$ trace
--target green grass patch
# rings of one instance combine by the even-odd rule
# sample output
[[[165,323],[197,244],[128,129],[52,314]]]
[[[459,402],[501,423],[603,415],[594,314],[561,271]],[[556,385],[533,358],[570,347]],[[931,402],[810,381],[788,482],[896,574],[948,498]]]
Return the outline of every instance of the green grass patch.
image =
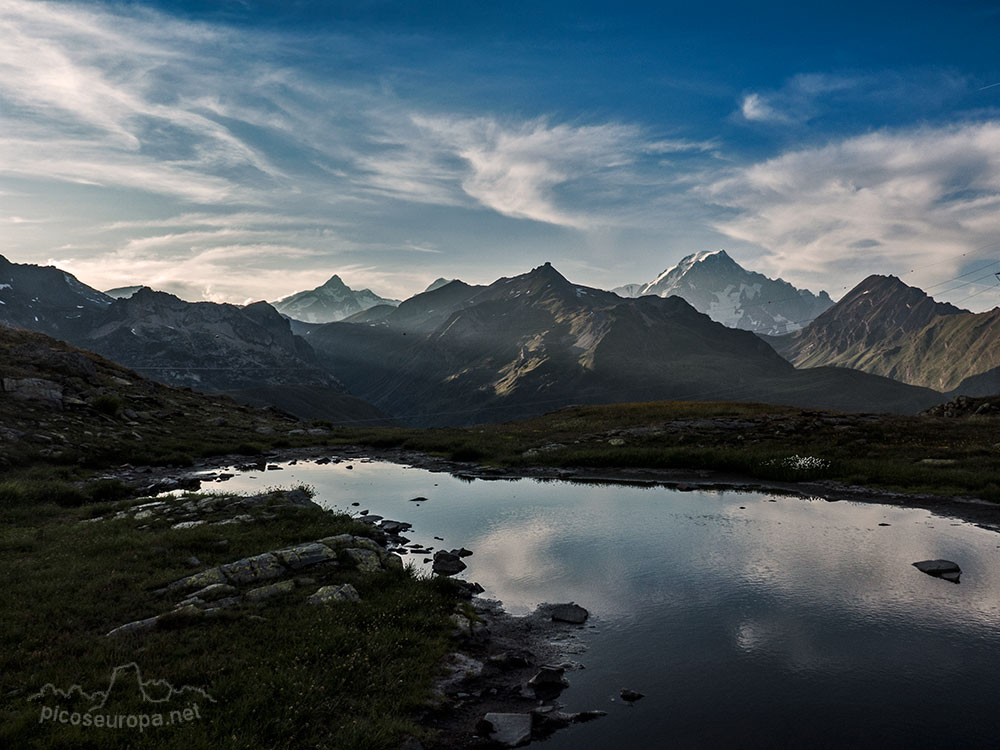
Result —
[[[52,489],[24,482],[1,490],[21,503],[38,502],[50,510],[42,516],[9,518],[0,533],[0,562],[7,574],[0,626],[0,745],[27,748],[293,748],[306,747],[395,748],[406,734],[422,734],[412,719],[427,699],[436,664],[449,648],[450,616],[456,600],[447,583],[417,579],[407,570],[363,576],[353,571],[338,572],[338,582],[352,582],[363,597],[360,605],[316,606],[303,603],[311,588],[299,587],[281,601],[259,606],[243,605],[217,618],[129,637],[109,639],[103,634],[118,625],[169,610],[170,604],[152,591],[193,571],[186,559],[196,555],[206,567],[337,533],[371,534],[371,528],[342,515],[316,509],[282,508],[267,522],[175,530],[131,520],[82,523],[94,509],[56,506]],[[145,678],[204,688],[216,703],[200,702],[201,720],[146,730],[101,730],[39,721],[42,704],[27,698],[48,682],[65,689],[76,683],[88,691],[105,688],[114,666],[138,663]],[[105,485],[91,493],[112,498],[118,491]],[[110,513],[119,503],[105,502],[99,510]],[[149,703],[131,708],[149,711]]]

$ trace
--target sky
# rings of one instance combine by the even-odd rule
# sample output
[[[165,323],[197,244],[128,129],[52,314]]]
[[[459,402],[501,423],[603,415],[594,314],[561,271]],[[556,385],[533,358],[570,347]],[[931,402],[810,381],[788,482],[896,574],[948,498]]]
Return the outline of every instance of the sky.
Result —
[[[98,289],[143,284],[189,299],[237,302],[272,299],[317,286],[336,273],[351,286],[402,299],[441,276],[485,284],[550,261],[572,281],[602,288],[651,280],[688,253],[722,248],[746,267],[837,298],[870,273],[894,274],[939,298],[979,312],[1000,300],[1000,140],[1000,2],[792,3],[385,1],[48,2],[0,0],[0,254],[15,262],[58,265]]]

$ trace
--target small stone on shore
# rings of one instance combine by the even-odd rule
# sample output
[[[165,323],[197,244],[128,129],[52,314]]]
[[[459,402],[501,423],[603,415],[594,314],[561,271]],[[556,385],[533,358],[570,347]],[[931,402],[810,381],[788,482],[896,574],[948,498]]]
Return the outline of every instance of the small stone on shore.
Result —
[[[551,619],[555,621],[564,622],[572,624],[583,624],[589,618],[589,612],[584,608],[572,602],[568,603],[555,605],[551,611]]]

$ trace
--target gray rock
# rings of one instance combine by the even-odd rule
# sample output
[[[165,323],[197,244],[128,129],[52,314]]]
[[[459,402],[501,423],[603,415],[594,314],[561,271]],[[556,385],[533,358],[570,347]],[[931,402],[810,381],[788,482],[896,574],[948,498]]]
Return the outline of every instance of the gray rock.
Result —
[[[531,713],[487,713],[481,721],[481,729],[486,729],[489,739],[507,747],[517,747],[530,742],[532,721]]]
[[[41,401],[53,407],[62,408],[63,404],[63,387],[59,384],[49,380],[38,378],[2,378],[2,389],[16,399],[21,400]]]
[[[954,583],[960,583],[961,568],[958,564],[947,560],[937,559],[935,560],[928,560],[911,563],[915,567],[929,575],[945,579]]]
[[[360,602],[360,597],[358,593],[351,584],[345,584],[341,585],[329,585],[320,588],[306,600],[311,604],[329,604],[337,602]]]
[[[627,702],[631,703],[639,700],[643,698],[645,694],[626,688],[622,688],[620,691],[621,698]]]
[[[274,579],[280,577],[285,573],[285,569],[273,553],[264,553],[220,566],[220,569],[229,581],[237,585],[246,585]]]
[[[326,537],[318,541],[330,548],[335,550],[344,549],[355,546],[355,538],[349,534],[342,534],[334,536]]]
[[[239,591],[235,587],[224,583],[215,583],[207,586],[195,592],[191,595],[205,601],[214,601],[222,598],[236,595]]]
[[[260,601],[280,595],[289,593],[294,590],[296,583],[292,580],[287,580],[255,588],[250,590],[245,593],[245,598],[249,601]]]
[[[354,537],[352,547],[370,550],[379,554],[383,554],[385,552],[384,548],[374,541],[366,537]]]
[[[205,524],[207,522],[198,518],[198,520],[194,520],[179,522],[172,525],[170,529],[177,530],[194,528]]]
[[[564,676],[565,669],[560,666],[542,666],[536,674],[529,679],[528,684],[534,687],[547,687],[558,686],[563,688],[568,686],[568,682]]]
[[[411,528],[411,524],[403,522],[388,520],[386,520],[381,522],[380,526],[387,534],[394,535]]]
[[[112,637],[135,634],[137,633],[146,632],[155,628],[158,621],[158,617],[153,617],[142,620],[131,622],[115,628],[107,633],[105,637]]]
[[[178,580],[168,586],[168,590],[179,589],[201,589],[216,584],[227,584],[228,580],[220,568],[212,568],[207,570],[199,572]]]
[[[436,574],[446,576],[454,575],[466,569],[466,564],[460,559],[458,555],[450,552],[443,551],[439,551],[434,554],[433,559],[432,571]]]
[[[572,602],[565,604],[558,604],[553,607],[551,611],[551,620],[575,624],[582,624],[589,618],[589,612],[584,608]]]
[[[337,553],[322,543],[313,543],[303,544],[277,551],[274,553],[284,565],[293,570],[297,570],[320,563],[336,559]]]
[[[369,549],[364,549],[352,548],[345,551],[346,555],[354,564],[360,573],[374,573],[382,570],[381,560],[377,553]]]

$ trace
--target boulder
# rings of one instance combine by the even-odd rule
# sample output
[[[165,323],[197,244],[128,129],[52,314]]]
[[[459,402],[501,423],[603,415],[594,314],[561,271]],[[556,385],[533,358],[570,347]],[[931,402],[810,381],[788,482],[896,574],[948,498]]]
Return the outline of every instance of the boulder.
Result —
[[[8,393],[14,398],[20,400],[43,402],[50,406],[61,408],[63,404],[63,387],[59,384],[49,380],[38,378],[2,378],[2,388],[4,392]]]
[[[350,534],[339,534],[341,535],[330,536],[319,540],[319,543],[323,544],[335,550],[340,549],[344,549],[355,546],[355,537]]]
[[[489,740],[508,747],[516,747],[529,743],[531,738],[532,716],[527,713],[491,713],[486,714],[481,720],[477,728],[488,736]]]
[[[294,571],[320,563],[336,559],[336,553],[324,544],[314,542],[295,546],[280,550],[274,553],[283,564]]]
[[[293,580],[287,580],[251,589],[246,592],[245,597],[248,601],[260,601],[293,591],[296,585]]]
[[[353,537],[353,547],[357,548],[370,550],[379,554],[384,553],[384,548],[370,538],[364,537]]]
[[[191,575],[174,582],[167,587],[169,589],[201,589],[216,584],[227,584],[230,582],[219,567],[209,569]]]
[[[331,585],[321,587],[312,595],[306,601],[311,604],[330,604],[338,602],[360,602],[360,596],[353,586],[349,584]]]
[[[220,569],[230,582],[237,585],[246,585],[274,579],[280,577],[285,573],[285,569],[273,553],[264,553],[220,566]]]
[[[935,560],[928,560],[911,563],[914,567],[929,575],[945,579],[954,583],[959,583],[961,572],[959,564],[947,560],[937,559]]]
[[[454,575],[466,569],[466,564],[460,559],[458,555],[450,552],[443,551],[439,551],[434,554],[433,559],[432,571],[436,574],[446,576]]]
[[[235,595],[239,592],[235,587],[222,583],[215,583],[207,586],[193,593],[192,596],[207,602],[217,600],[226,597],[230,597]]]
[[[558,604],[553,607],[551,611],[551,619],[554,621],[564,622],[572,624],[582,624],[589,618],[589,612],[584,608],[574,603],[570,602],[565,604]]]
[[[346,556],[353,562],[359,572],[364,573],[374,573],[382,570],[381,560],[379,554],[369,549],[350,548],[345,551]]]

